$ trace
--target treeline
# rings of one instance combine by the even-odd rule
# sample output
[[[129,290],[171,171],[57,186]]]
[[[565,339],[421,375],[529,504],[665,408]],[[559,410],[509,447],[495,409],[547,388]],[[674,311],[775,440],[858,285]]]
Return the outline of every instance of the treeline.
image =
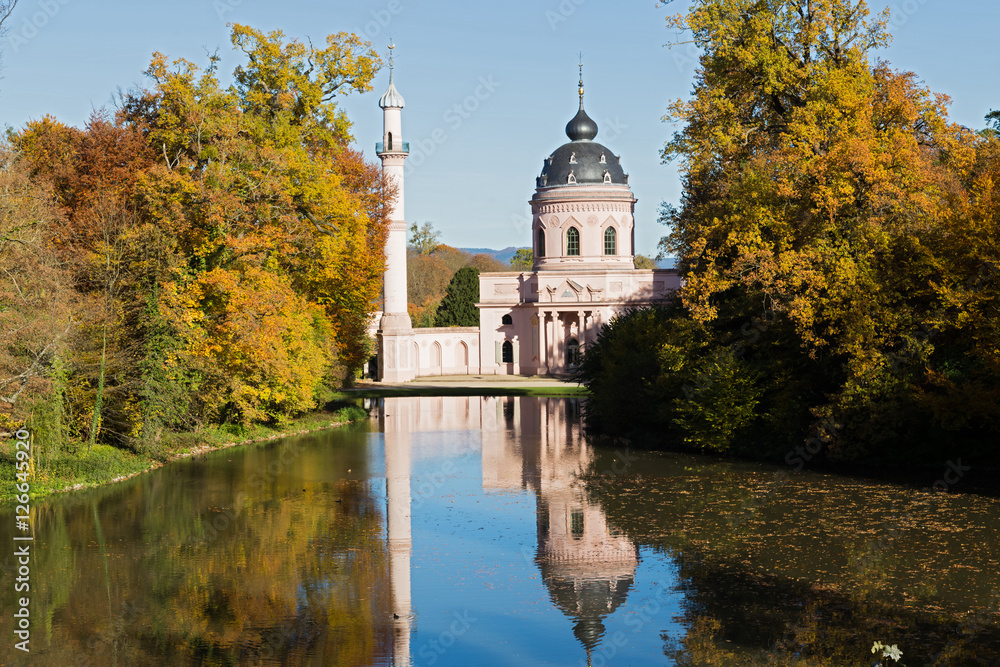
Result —
[[[460,326],[479,326],[478,313],[473,324],[466,307],[461,308],[463,314],[457,319],[446,302],[446,312],[439,313],[442,303],[451,287],[453,292],[461,292],[461,301],[471,303],[478,301],[478,272],[499,272],[515,270],[512,265],[501,262],[491,255],[483,253],[473,255],[439,242],[440,234],[430,222],[419,226],[415,223],[411,226],[407,252],[407,285],[409,313],[413,327]],[[471,269],[462,273],[457,285],[451,286],[457,274],[463,268]],[[473,273],[475,282],[474,293],[470,291],[470,277]]]
[[[335,101],[340,94],[368,90],[381,61],[368,44],[345,32],[329,36],[321,47],[234,24],[231,43],[247,57],[227,88],[220,85],[217,55],[204,66],[155,53],[147,72],[149,87],[121,94],[114,110],[95,112],[84,128],[69,127],[48,115],[10,133],[0,155],[0,252],[4,270],[0,282],[0,432],[29,423],[38,443],[105,443],[138,451],[154,450],[164,429],[191,429],[203,424],[279,422],[316,406],[330,390],[349,380],[370,352],[365,328],[380,299],[388,207],[395,194],[376,167],[349,146],[351,124]]]
[[[692,99],[672,104],[671,115],[682,127],[664,149],[664,159],[681,161],[684,189],[680,205],[664,207],[662,220],[670,229],[660,248],[678,257],[685,282],[676,302],[618,317],[585,355],[581,375],[594,394],[590,415],[596,425],[615,432],[642,432],[679,446],[780,459],[797,467],[813,460],[874,461],[897,467],[918,463],[940,466],[962,454],[964,464],[999,461],[1000,412],[1000,113],[986,117],[992,126],[977,132],[948,121],[948,98],[925,89],[914,74],[869,61],[869,52],[888,43],[884,15],[871,16],[864,1],[778,2],[730,11],[731,2],[698,0],[687,14],[670,17],[671,25],[690,31],[703,52]]]

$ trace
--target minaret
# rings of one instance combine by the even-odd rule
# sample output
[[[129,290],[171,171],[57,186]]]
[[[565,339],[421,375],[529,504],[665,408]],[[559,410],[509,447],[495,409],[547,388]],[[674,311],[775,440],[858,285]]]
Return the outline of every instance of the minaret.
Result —
[[[392,52],[394,45],[390,44],[390,78],[388,88],[378,102],[383,111],[384,128],[382,141],[376,144],[376,151],[382,163],[383,174],[397,186],[397,196],[389,217],[390,223],[386,249],[386,267],[384,275],[384,305],[378,333],[379,352],[378,357],[378,377],[380,381],[403,382],[412,380],[415,376],[416,361],[413,357],[412,327],[407,310],[406,224],[404,213],[404,162],[408,154],[408,144],[402,141],[401,116],[404,100],[395,87]]]

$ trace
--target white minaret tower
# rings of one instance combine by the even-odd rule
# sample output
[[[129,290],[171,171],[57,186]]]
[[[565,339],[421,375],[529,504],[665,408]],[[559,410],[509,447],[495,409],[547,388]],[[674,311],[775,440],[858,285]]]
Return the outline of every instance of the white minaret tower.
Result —
[[[407,382],[415,377],[416,363],[410,319],[407,310],[406,224],[404,214],[404,162],[408,154],[408,144],[402,141],[401,116],[404,101],[394,85],[392,50],[395,46],[390,43],[390,78],[388,88],[378,102],[383,111],[384,128],[382,142],[377,143],[376,151],[382,163],[383,173],[397,186],[397,196],[391,211],[389,233],[386,245],[386,269],[384,275],[384,306],[378,333],[378,380],[390,382]]]

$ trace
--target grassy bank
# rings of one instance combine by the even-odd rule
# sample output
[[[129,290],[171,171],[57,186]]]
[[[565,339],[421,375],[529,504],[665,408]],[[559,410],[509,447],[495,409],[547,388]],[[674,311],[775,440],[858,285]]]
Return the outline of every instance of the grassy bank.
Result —
[[[213,450],[313,431],[366,418],[366,413],[355,405],[333,410],[326,410],[310,413],[281,425],[257,425],[246,428],[227,426],[208,427],[195,432],[165,434],[156,455],[139,454],[106,445],[97,444],[90,448],[82,444],[73,451],[61,451],[50,455],[46,452],[33,452],[33,476],[30,480],[32,499],[64,491],[93,487],[116,482],[157,468],[173,460]],[[0,503],[9,503],[16,496],[16,456],[12,439],[0,443]]]
[[[364,387],[338,392],[334,397],[339,400],[348,400],[362,398],[411,397],[432,396],[507,396],[584,398],[590,395],[585,386],[572,385],[557,387],[548,386],[532,387],[450,387],[446,386],[438,387],[430,386],[374,388]]]

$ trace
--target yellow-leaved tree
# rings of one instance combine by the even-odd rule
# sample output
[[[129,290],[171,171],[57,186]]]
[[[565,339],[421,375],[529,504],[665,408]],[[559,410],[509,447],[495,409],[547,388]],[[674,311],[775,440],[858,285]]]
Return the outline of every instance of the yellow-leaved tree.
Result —
[[[723,342],[738,342],[742,362],[757,366],[769,379],[788,377],[784,390],[776,380],[766,388],[764,419],[786,418],[782,404],[797,403],[836,456],[855,457],[887,443],[919,437],[929,421],[913,418],[926,400],[939,407],[949,400],[929,385],[933,379],[954,393],[959,385],[986,388],[983,364],[996,356],[981,344],[974,360],[963,352],[970,343],[957,333],[993,278],[997,254],[988,248],[995,231],[969,224],[993,204],[987,141],[947,120],[948,98],[923,88],[916,76],[870,60],[872,50],[887,45],[886,13],[873,14],[864,0],[695,0],[687,12],[669,18],[669,25],[689,32],[702,51],[692,98],[671,104],[667,119],[682,125],[663,151],[664,160],[680,160],[684,190],[679,207],[667,207],[663,220],[671,229],[660,248],[678,256],[687,281],[681,295],[686,309],[699,322],[710,324]],[[996,428],[997,400],[980,401],[977,428]],[[944,414],[933,426],[948,428]],[[994,330],[980,320],[981,335]],[[964,232],[963,251],[955,244]]]
[[[394,195],[377,169],[350,148],[350,123],[335,98],[351,91],[367,91],[380,61],[368,44],[347,32],[329,36],[322,47],[286,38],[281,31],[264,33],[244,25],[232,26],[232,43],[248,60],[234,72],[234,85],[223,89],[217,75],[218,58],[213,56],[207,68],[155,54],[147,73],[153,83],[149,90],[128,95],[123,104],[124,122],[143,129],[160,160],[146,172],[138,188],[141,209],[173,238],[183,263],[163,281],[162,306],[180,326],[185,349],[166,361],[193,369],[197,376],[197,398],[205,418],[239,423],[278,419],[314,407],[324,386],[349,378],[367,355],[365,327],[377,305],[384,262],[387,202]]]

